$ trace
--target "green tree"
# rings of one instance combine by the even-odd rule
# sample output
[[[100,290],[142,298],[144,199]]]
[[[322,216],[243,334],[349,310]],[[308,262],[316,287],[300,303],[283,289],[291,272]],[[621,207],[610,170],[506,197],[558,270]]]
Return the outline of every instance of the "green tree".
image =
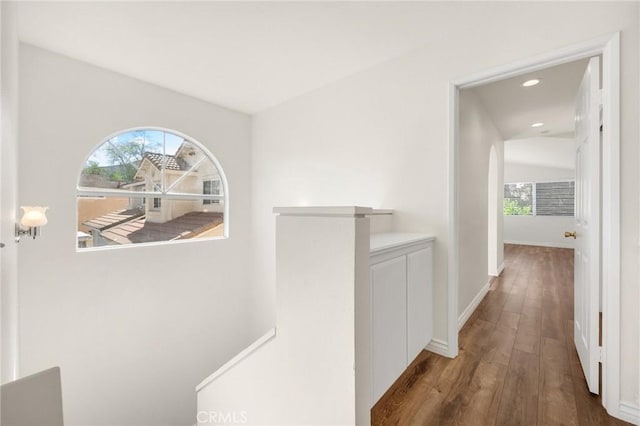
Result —
[[[103,170],[100,166],[98,162],[94,161],[89,161],[84,169],[84,174],[98,175],[102,175],[103,174]]]
[[[159,147],[159,143],[152,142],[145,138],[144,131],[134,132],[129,134],[129,139],[123,142],[118,141],[114,142],[108,141],[104,146],[104,152],[112,165],[109,176],[109,180],[127,183],[133,182],[138,167],[146,152],[153,151]]]
[[[503,209],[504,215],[532,215],[532,207],[529,205],[520,205],[519,200],[511,199],[504,199],[503,205]]]

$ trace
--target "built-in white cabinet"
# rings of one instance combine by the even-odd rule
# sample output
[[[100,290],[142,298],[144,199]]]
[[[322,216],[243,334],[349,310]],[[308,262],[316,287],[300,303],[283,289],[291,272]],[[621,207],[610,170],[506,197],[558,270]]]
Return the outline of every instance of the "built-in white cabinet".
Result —
[[[433,271],[432,248],[434,237],[422,234],[395,233],[371,234],[371,271],[372,331],[372,407],[430,341],[432,336],[432,291]]]
[[[372,265],[371,270],[372,300],[372,353],[374,401],[377,401],[380,397],[404,370],[407,365],[407,278],[407,258],[402,256]]]

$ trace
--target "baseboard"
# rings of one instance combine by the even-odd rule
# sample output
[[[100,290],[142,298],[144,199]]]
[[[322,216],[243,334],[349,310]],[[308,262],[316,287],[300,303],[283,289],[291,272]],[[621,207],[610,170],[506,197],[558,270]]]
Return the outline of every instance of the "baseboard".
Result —
[[[559,242],[540,242],[524,241],[504,240],[504,244],[524,245],[533,246],[547,247],[560,248],[566,248],[573,249],[574,247],[572,242],[563,243]]]
[[[449,352],[449,347],[448,343],[444,341],[439,339],[433,338],[425,348],[425,349],[429,351],[445,357],[452,358],[451,354]]]
[[[480,303],[487,293],[490,287],[490,281],[483,286],[474,298],[459,317],[458,320],[458,331],[462,329],[462,328]]]
[[[494,277],[498,277],[503,271],[505,267],[504,262],[496,269],[495,273],[491,273],[494,271],[489,270],[489,275]]]
[[[619,418],[628,422],[635,425],[640,425],[640,405],[624,401],[620,401],[618,413],[619,413]]]

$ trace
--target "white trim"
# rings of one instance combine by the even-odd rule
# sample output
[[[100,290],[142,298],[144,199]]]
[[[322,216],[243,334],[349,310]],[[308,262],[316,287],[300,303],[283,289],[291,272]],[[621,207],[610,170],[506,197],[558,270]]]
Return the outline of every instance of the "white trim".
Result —
[[[635,425],[640,425],[640,405],[629,402],[624,401],[620,401],[619,406],[619,418]]]
[[[620,80],[620,33],[615,33],[605,44],[602,49],[603,85],[603,137],[602,160],[602,216],[601,220],[602,248],[602,277],[603,335],[604,359],[602,371],[602,403],[605,408],[619,407],[620,395]]]
[[[414,251],[414,246],[424,245],[426,243],[434,241],[436,237],[430,234],[412,233],[388,232],[390,233],[384,233],[370,234],[370,255],[377,255],[384,254],[390,251],[397,253],[399,248],[406,248],[410,251]]]
[[[444,341],[436,338],[432,338],[432,339],[429,343],[425,348],[426,350],[445,357],[452,358],[454,357],[450,355],[449,345]]]
[[[113,189],[114,190],[90,189],[83,187],[79,187],[77,191],[77,196],[95,197],[99,197],[103,198],[108,197],[148,198],[174,199],[185,200],[207,200],[209,199],[222,200],[226,199],[224,195],[192,193],[165,193],[154,191],[133,191]]]
[[[458,113],[459,89],[453,81],[449,86],[449,134],[450,138],[449,151],[448,189],[449,203],[448,216],[450,220],[449,226],[448,279],[447,303],[448,307],[447,312],[447,356],[453,358],[458,355],[458,332],[457,328],[458,310],[458,255],[459,251],[458,232],[458,182],[457,178],[458,172]]]
[[[476,309],[488,292],[491,284],[491,280],[489,280],[480,290],[458,318],[458,331],[461,330]]]
[[[560,248],[566,248],[573,249],[574,245],[571,243],[546,242],[528,241],[504,240],[504,244],[524,245],[531,246],[549,247]]]
[[[392,215],[394,211],[393,209],[377,209],[373,208],[372,207],[371,212],[369,215],[373,216],[374,215]]]
[[[452,84],[458,88],[472,88],[493,82],[544,69],[554,66],[602,54],[608,44],[616,38],[619,40],[619,33],[614,33],[606,35],[584,42],[565,47],[557,50],[486,70],[455,81]]]
[[[239,363],[253,352],[262,346],[276,336],[276,328],[274,327],[261,337],[249,346],[235,356],[206,378],[199,384],[196,387],[196,392],[200,391],[225,373]]]
[[[458,160],[458,98],[460,89],[469,88],[601,54],[603,66],[603,107],[605,112],[603,119],[602,218],[602,244],[603,334],[602,404],[612,416],[620,416],[620,368],[620,170],[620,33],[618,32],[502,66],[450,82],[449,93],[449,215],[450,219],[449,238],[448,328],[449,353],[457,354],[458,341],[457,337],[458,249],[458,213],[457,208],[458,186],[457,176]]]
[[[363,217],[366,215],[371,215],[373,210],[369,207],[351,206],[292,206],[288,207],[273,207],[273,213],[282,216],[303,216],[326,217]]]
[[[499,277],[501,275],[505,268],[505,264],[506,263],[502,262],[497,271],[497,275],[495,276]]]

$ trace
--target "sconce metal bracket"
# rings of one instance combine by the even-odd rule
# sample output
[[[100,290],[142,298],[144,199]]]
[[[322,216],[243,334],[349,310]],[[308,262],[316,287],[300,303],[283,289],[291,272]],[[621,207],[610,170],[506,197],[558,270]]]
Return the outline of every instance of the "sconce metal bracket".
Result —
[[[21,238],[24,236],[30,236],[34,239],[39,235],[40,235],[39,227],[34,227],[22,228],[19,224],[15,224],[15,241],[16,243],[20,242]]]

